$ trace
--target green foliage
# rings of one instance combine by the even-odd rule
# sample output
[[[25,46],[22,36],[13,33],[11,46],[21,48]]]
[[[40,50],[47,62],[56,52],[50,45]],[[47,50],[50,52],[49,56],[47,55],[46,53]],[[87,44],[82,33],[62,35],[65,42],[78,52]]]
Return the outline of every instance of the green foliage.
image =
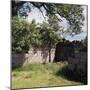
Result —
[[[83,11],[83,7],[80,5],[61,4],[49,3],[41,3],[31,2],[27,2],[28,3],[26,6],[27,7],[23,7],[23,6],[26,2],[23,1],[12,1],[12,16],[18,16],[18,11],[20,14],[20,10],[22,7],[23,11],[21,13],[22,15],[20,16],[24,16],[26,17],[29,15],[25,15],[29,12],[31,11],[30,5],[28,4],[31,4],[35,7],[41,11],[41,7],[42,7],[46,10],[46,14],[48,18],[48,23],[43,22],[40,26],[37,25],[34,19],[30,24],[28,23],[24,20],[18,19],[17,17],[13,17],[12,20],[12,47],[13,51],[18,52],[27,51],[31,48],[29,47],[37,47],[37,48],[42,46],[43,48],[44,46],[49,48],[49,49],[53,48],[60,38],[60,36],[62,33],[59,34],[59,32],[63,32],[63,28],[62,30],[60,26],[59,27],[59,22],[61,22],[61,17],[65,18],[68,22],[70,26],[71,27],[67,28],[67,31],[64,31],[72,35],[75,34],[77,34],[81,32],[84,19]],[[27,13],[27,9],[26,11],[27,8],[29,10]],[[26,9],[24,11],[24,8],[26,8]],[[42,11],[41,13],[43,13]]]
[[[35,35],[34,35],[36,30],[34,29],[36,29],[36,25],[34,21],[30,22],[32,23],[30,24],[24,20],[20,19],[16,17],[13,17],[12,22],[12,49],[13,51],[18,53],[23,52],[27,52],[30,48],[33,42],[36,42],[32,39],[35,39]]]
[[[12,1],[12,14],[13,16],[17,15],[17,11],[18,12],[20,8],[23,8],[23,5],[26,3],[34,5],[33,6],[41,11],[42,14],[44,12],[42,11],[41,10],[42,6],[45,10],[46,11],[46,15],[48,16],[49,19],[49,15],[54,15],[55,18],[60,21],[58,17],[57,19],[57,15],[59,15],[61,17],[65,18],[68,22],[70,26],[67,31],[67,33],[68,31],[71,35],[80,33],[82,30],[83,22],[84,20],[83,9],[82,5],[77,5],[67,4],[63,4],[49,3],[34,2],[33,2],[17,1],[19,2],[15,1]],[[29,15],[25,15],[28,13],[24,11],[26,10],[22,11],[25,13],[20,13],[27,17]],[[29,11],[30,13],[31,9],[30,6],[26,6],[26,7]]]
[[[87,48],[88,42],[87,35],[84,40],[84,43]]]
[[[38,26],[35,22],[35,20],[32,21],[30,27],[31,25],[30,29],[32,27],[31,36],[30,40],[31,38],[30,42],[31,41],[32,48],[33,47],[39,48],[41,44],[41,40],[40,27],[38,27]]]
[[[29,23],[26,21],[22,19],[17,17],[13,17],[12,20],[12,50],[17,53],[23,52],[27,52],[31,47],[37,48],[46,47],[44,48],[48,48],[52,49],[51,48],[55,47],[55,45],[58,41],[60,37],[56,32],[59,31],[59,27],[57,28],[53,25],[57,24],[57,20],[55,23],[55,19],[52,18],[50,22],[51,23],[42,22],[44,23],[37,25],[39,24],[36,24],[35,20],[31,20],[33,21],[30,23]],[[52,27],[51,25],[52,23]]]
[[[49,23],[43,22],[41,25],[41,32],[42,36],[41,37],[42,41],[42,45],[48,48],[52,48],[56,46],[55,45],[58,41],[60,37],[60,36],[57,35],[56,30],[56,29],[55,29],[48,24]],[[59,30],[57,30],[57,31],[58,31]]]
[[[48,48],[49,56],[49,60],[51,63],[51,49],[54,48],[55,48],[56,43],[59,42],[60,38],[60,35],[58,35],[60,31],[61,33],[61,26],[60,28],[59,24],[57,20],[57,17],[53,15],[49,15],[48,22],[47,23],[45,22],[42,23],[40,27],[41,27],[41,31],[40,29],[41,33],[41,35],[42,45],[43,47]]]

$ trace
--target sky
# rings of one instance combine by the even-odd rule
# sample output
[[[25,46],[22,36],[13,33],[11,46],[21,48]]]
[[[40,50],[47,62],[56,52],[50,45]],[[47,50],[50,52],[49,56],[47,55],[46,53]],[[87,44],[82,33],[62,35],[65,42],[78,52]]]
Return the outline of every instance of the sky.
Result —
[[[71,36],[67,34],[63,35],[64,38],[71,41],[75,40],[79,40],[79,41],[84,39],[86,37],[87,33],[87,6],[82,6],[84,9],[83,13],[85,17],[84,26],[83,24],[82,30],[83,32],[79,34],[72,37]],[[36,21],[36,23],[41,23],[46,20],[44,18],[45,16],[47,18],[45,15],[45,11],[42,7],[43,15],[42,14],[39,10],[39,9],[36,8],[31,5],[30,4],[31,10],[30,14],[29,12],[27,19],[26,17],[27,21],[31,22],[34,18]],[[62,18],[62,22],[59,24],[65,29],[67,29],[68,25],[68,24],[65,18]],[[44,17],[43,16],[44,14]]]

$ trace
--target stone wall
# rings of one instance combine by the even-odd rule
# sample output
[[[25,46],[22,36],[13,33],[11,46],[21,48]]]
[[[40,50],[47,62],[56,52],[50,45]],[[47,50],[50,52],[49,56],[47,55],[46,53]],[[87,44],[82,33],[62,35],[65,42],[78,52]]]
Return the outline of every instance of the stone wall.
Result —
[[[74,47],[72,43],[67,41],[68,42],[59,42],[56,46],[55,56],[54,61],[56,62],[63,61],[67,61],[68,59],[68,57],[72,56],[74,53]]]
[[[48,63],[49,61],[48,62],[49,58],[49,54],[47,49],[41,49],[43,50],[34,49],[36,50],[33,49],[31,50],[27,53],[23,53],[17,54],[13,53],[12,56],[12,66],[18,66],[32,63]],[[54,57],[55,49],[52,49],[51,52],[51,62],[53,62]]]
[[[55,62],[64,61],[68,61],[68,58],[71,57],[75,56],[75,52],[77,52],[81,50],[82,52],[82,50],[87,52],[86,48],[87,49],[87,47],[86,47],[79,41],[75,41],[71,42],[67,40],[62,41],[64,42],[59,42],[56,46],[55,56],[54,60]]]
[[[87,52],[78,52],[80,53],[75,53],[75,57],[69,57],[68,62],[69,66],[68,64],[69,68],[68,66],[69,70],[70,70],[74,72],[76,72],[86,74],[87,72]]]

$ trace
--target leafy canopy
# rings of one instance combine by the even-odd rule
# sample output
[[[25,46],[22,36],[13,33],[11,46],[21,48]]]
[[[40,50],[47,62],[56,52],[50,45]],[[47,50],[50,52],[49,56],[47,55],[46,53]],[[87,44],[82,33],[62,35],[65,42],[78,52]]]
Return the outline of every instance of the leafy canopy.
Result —
[[[22,16],[27,17],[29,12],[31,12],[31,6],[32,4],[34,8],[35,7],[39,9],[42,14],[43,14],[43,12],[41,8],[43,7],[45,9],[46,13],[46,14],[49,18],[49,15],[53,15],[55,16],[59,15],[61,17],[65,18],[68,22],[70,26],[67,31],[68,32],[71,34],[77,34],[81,32],[83,24],[84,19],[83,10],[82,6],[80,5],[63,4],[51,3],[47,3],[35,2],[31,2],[27,1],[29,2],[21,1],[12,1],[12,16],[14,16],[18,15],[19,12],[20,16]],[[59,17],[58,20],[60,21]]]

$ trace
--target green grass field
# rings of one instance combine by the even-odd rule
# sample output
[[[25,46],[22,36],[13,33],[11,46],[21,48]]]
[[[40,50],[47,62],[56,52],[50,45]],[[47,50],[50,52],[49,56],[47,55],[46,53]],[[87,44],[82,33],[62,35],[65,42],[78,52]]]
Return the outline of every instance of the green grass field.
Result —
[[[67,64],[65,63],[51,63],[47,64],[30,64],[26,66],[25,66],[12,70],[12,89],[26,88],[41,87],[57,86],[61,86],[74,85],[82,85],[82,83],[74,81],[72,81],[67,78],[61,74],[57,75],[58,71],[62,70],[64,66],[65,67]]]

